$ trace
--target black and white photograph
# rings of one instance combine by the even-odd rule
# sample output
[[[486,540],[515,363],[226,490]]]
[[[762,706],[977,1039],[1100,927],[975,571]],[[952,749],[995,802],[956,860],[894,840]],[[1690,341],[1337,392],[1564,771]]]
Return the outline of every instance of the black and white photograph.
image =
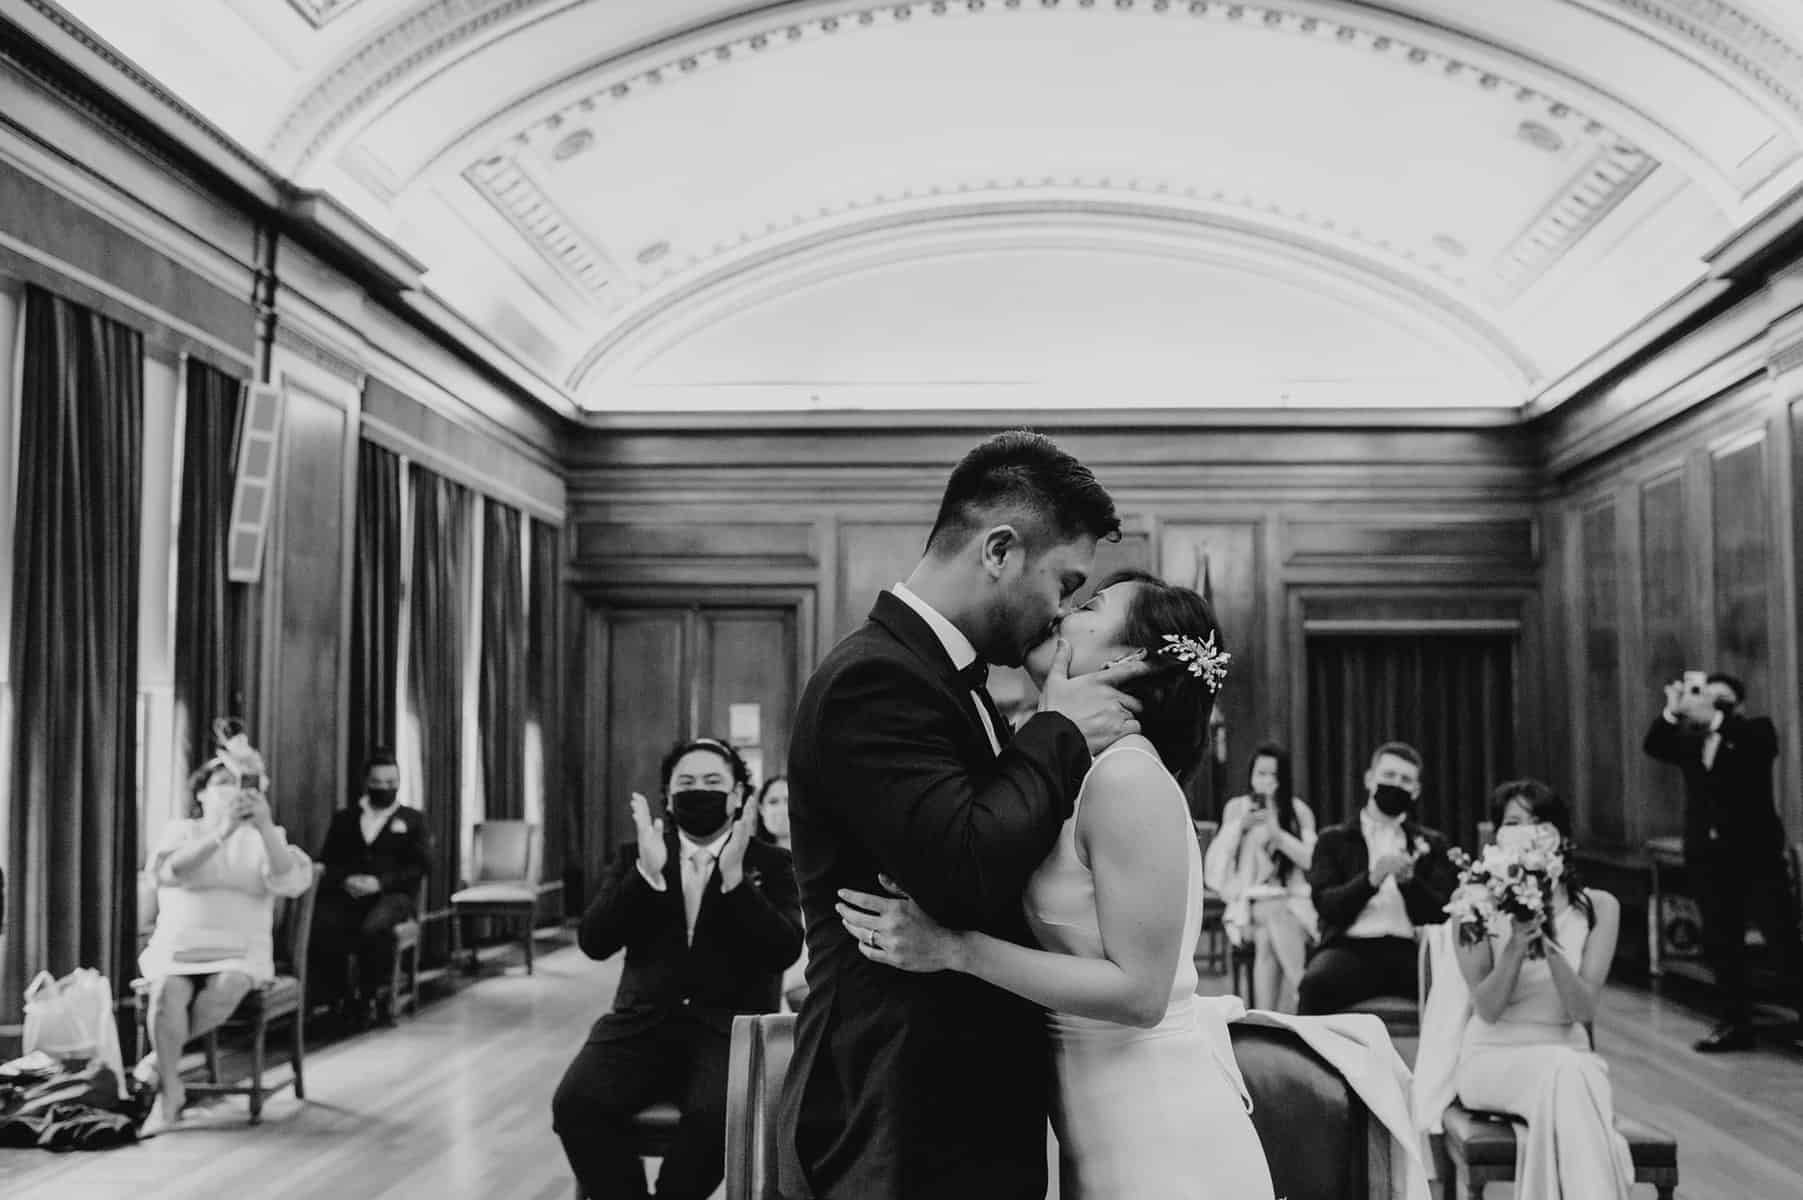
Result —
[[[0,1197],[37,1200],[1784,1200],[1803,1196],[1803,0],[0,0]]]

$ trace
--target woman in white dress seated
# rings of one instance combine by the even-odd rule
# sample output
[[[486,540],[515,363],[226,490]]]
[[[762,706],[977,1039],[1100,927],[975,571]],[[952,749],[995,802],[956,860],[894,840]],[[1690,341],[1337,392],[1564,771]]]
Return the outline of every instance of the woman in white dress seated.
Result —
[[[1592,1048],[1586,1025],[1593,1020],[1617,943],[1620,914],[1618,899],[1605,891],[1583,888],[1571,861],[1570,818],[1566,804],[1547,784],[1525,778],[1500,785],[1491,798],[1498,843],[1529,840],[1554,830],[1565,851],[1565,872],[1554,888],[1550,920],[1516,921],[1507,933],[1456,937],[1456,957],[1469,990],[1473,1014],[1465,1027],[1455,1079],[1460,1102],[1469,1109],[1503,1112],[1525,1120],[1527,1129],[1519,1144],[1515,1195],[1521,1200],[1627,1200],[1634,1173],[1627,1143],[1615,1130],[1612,1090],[1606,1065]]]
[[[156,887],[157,916],[153,935],[138,961],[148,988],[151,1051],[133,1072],[141,1091],[160,1093],[161,1110],[144,1131],[150,1133],[178,1122],[187,1099],[178,1068],[185,1043],[225,1022],[251,988],[273,979],[273,898],[300,896],[312,883],[314,874],[309,856],[288,843],[283,827],[275,824],[258,776],[241,775],[241,765],[220,757],[201,767],[190,780],[198,801],[199,817],[170,822],[150,855],[145,872]]]
[[[1096,756],[1057,844],[1029,882],[1023,901],[1030,928],[1044,950],[1022,946],[978,932],[951,932],[937,925],[910,901],[843,890],[839,913],[868,958],[910,971],[958,970],[1047,1007],[1059,1081],[1053,1120],[1059,1147],[1062,1200],[1270,1200],[1274,1191],[1222,1015],[1198,1000],[1192,955],[1202,920],[1202,863],[1180,780],[1200,763],[1208,719],[1226,665],[1212,613],[1199,595],[1140,572],[1113,576],[1085,605],[1063,618],[1057,634],[1029,653],[1026,666],[1041,688],[1050,672],[1082,674],[1128,657],[1146,657],[1161,667],[1125,687],[1141,701],[1141,732],[1125,736]]]
[[[1289,752],[1278,743],[1268,742],[1255,747],[1249,765],[1250,794],[1232,798],[1224,808],[1220,831],[1212,842],[1205,862],[1205,881],[1225,902],[1223,925],[1235,945],[1251,945],[1254,953],[1250,1007],[1294,1014],[1297,1008],[1297,990],[1317,922],[1307,877],[1316,838],[1316,820],[1308,805],[1292,793]]]

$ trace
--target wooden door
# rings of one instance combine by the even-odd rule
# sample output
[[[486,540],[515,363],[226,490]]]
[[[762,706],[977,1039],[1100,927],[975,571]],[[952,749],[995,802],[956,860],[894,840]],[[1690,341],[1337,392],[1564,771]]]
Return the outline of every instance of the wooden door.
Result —
[[[643,793],[658,808],[661,785],[658,773],[662,757],[677,740],[701,736],[732,740],[731,716],[734,705],[757,705],[757,738],[749,745],[765,776],[783,771],[798,682],[801,613],[797,604],[666,603],[652,601],[619,605],[591,604],[585,624],[584,713],[584,765],[583,879],[571,882],[588,894],[618,847],[636,838],[629,805],[633,792]]]

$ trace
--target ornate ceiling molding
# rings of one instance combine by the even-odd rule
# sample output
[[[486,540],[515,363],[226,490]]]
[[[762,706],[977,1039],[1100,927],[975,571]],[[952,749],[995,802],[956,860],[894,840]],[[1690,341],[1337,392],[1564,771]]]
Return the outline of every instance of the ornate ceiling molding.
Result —
[[[591,92],[567,103],[508,140],[514,145],[560,130],[573,121],[589,120],[599,105],[621,103],[638,89],[664,86],[703,71],[717,70],[772,48],[838,35],[904,25],[915,19],[996,17],[1023,10],[1066,8],[1190,21],[1203,20],[1229,27],[1253,27],[1290,33],[1384,56],[1392,62],[1436,73],[1450,82],[1513,99],[1557,123],[1580,122],[1587,136],[1608,136],[1626,145],[1626,139],[1571,103],[1466,60],[1350,18],[1329,19],[1272,4],[1222,3],[1217,0],[929,0],[923,3],[890,3],[802,18],[788,10],[753,13],[671,37],[649,51],[621,53],[587,72],[607,79]]]
[[[1056,204],[965,195],[936,208],[871,213],[855,223],[792,233],[742,254],[729,255],[640,295],[630,307],[617,313],[562,381],[567,392],[578,396],[592,375],[670,322],[707,304],[734,309],[778,271],[806,272],[810,281],[833,277],[849,259],[854,268],[863,265],[865,255],[882,246],[963,235],[987,250],[1008,244],[993,239],[1011,229],[1031,232],[1050,223],[1067,230],[1093,230],[1085,244],[1143,245],[1149,237],[1190,256],[1221,256],[1224,247],[1236,247],[1241,260],[1262,252],[1285,272],[1316,285],[1328,280],[1373,298],[1480,351],[1525,388],[1537,381],[1540,371],[1499,327],[1455,293],[1319,237],[1279,231],[1232,215],[1208,214],[1144,198]]]
[[[1587,0],[1591,6],[1600,5],[1622,10],[1654,23],[1707,50],[1714,61],[1727,66],[1779,102],[1794,117],[1803,118],[1803,54],[1779,34],[1722,0]]]
[[[1624,145],[1605,148],[1591,158],[1572,181],[1499,255],[1494,269],[1504,288],[1499,302],[1510,303],[1525,291],[1651,174],[1659,162],[1635,149]]]
[[[612,299],[624,278],[610,255],[584,235],[549,197],[539,182],[524,165],[512,158],[484,160],[465,175],[510,226],[579,290],[596,297]]]
[[[295,103],[268,142],[267,153],[293,178],[298,178],[339,129],[389,90],[426,71],[476,37],[508,19],[532,9],[569,4],[569,0],[435,0],[363,41]]]
[[[289,0],[290,5],[294,8],[315,28],[323,27],[355,6],[361,0]]]

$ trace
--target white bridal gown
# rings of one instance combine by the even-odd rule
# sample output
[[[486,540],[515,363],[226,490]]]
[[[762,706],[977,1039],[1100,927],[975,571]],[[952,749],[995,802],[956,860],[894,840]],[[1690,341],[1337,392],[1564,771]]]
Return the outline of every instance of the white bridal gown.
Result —
[[[1224,1021],[1196,998],[1197,977],[1192,958],[1202,915],[1202,863],[1195,838],[1185,837],[1189,859],[1184,933],[1166,1017],[1154,1028],[1139,1028],[1057,1012],[1049,1016],[1059,1086],[1052,1122],[1060,1145],[1060,1200],[1272,1200],[1273,1188],[1265,1158],[1236,1077],[1220,1060],[1233,1054]],[[1023,903],[1031,929],[1045,949],[1080,957],[1103,958],[1093,878],[1076,851],[1075,828],[1088,788],[1087,778],[1056,846],[1028,883]],[[1176,782],[1167,775],[1169,800],[1188,831],[1187,802]],[[1153,754],[1137,747],[1116,744],[1096,759],[1119,753]]]

